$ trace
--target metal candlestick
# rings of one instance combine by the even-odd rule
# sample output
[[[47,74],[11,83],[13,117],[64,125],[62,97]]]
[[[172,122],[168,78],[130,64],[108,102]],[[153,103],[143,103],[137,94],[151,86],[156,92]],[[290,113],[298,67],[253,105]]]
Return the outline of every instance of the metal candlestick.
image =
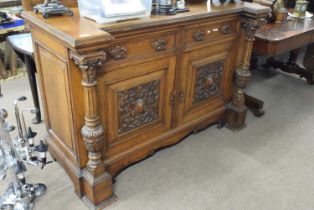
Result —
[[[42,141],[37,145],[35,145],[34,138],[37,133],[32,131],[30,127],[26,130],[26,126],[23,113],[29,110],[32,114],[36,113],[36,109],[33,108],[24,110],[20,113],[18,106],[18,102],[26,100],[26,97],[20,97],[14,101],[14,106],[18,132],[18,136],[12,140],[10,134],[10,132],[16,128],[5,121],[8,115],[7,111],[3,109],[0,110],[0,180],[4,180],[8,171],[13,174],[13,182],[8,187],[4,193],[0,198],[0,210],[29,210],[33,208],[35,198],[44,194],[46,190],[46,186],[43,184],[31,184],[26,182],[25,172],[27,171],[26,165],[41,166],[42,169],[47,164],[52,162],[48,162],[46,157],[48,150],[48,146]]]

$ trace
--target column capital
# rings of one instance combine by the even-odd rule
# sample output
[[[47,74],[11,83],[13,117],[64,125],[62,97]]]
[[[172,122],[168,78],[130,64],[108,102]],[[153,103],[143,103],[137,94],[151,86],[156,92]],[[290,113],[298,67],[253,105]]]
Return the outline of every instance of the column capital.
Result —
[[[96,85],[96,77],[97,69],[102,66],[105,62],[107,57],[107,55],[105,51],[99,50],[101,51],[95,51],[83,53],[79,53],[71,51],[70,52],[70,59],[72,59],[77,66],[78,66],[82,73],[82,82],[83,86],[92,86]]]
[[[259,20],[258,19],[248,18],[243,18],[241,21],[241,27],[245,32],[245,38],[250,41],[254,41],[255,39],[255,35],[256,31],[260,26],[261,24]]]

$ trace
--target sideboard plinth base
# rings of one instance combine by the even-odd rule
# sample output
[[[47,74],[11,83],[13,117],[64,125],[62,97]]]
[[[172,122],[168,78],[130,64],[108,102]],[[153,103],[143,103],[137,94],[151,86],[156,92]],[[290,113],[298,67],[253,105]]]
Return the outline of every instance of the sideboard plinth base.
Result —
[[[118,198],[117,196],[113,194],[113,195],[106,200],[96,206],[94,206],[86,196],[82,197],[82,201],[86,204],[89,209],[94,210],[101,210],[115,202],[115,201],[119,199]]]
[[[105,172],[95,177],[88,171],[86,169],[83,173],[83,177],[84,179],[83,183],[85,203],[90,203],[89,207],[94,207],[90,209],[94,209],[99,206],[103,206],[103,202],[108,203],[110,199],[111,200],[114,200],[111,198],[115,197],[113,194],[112,177],[109,173]],[[88,200],[88,202],[85,201]]]
[[[226,119],[226,127],[233,131],[240,130],[246,127],[245,121],[246,117],[247,109],[244,105],[244,107],[235,107],[234,105],[230,104],[227,110]]]

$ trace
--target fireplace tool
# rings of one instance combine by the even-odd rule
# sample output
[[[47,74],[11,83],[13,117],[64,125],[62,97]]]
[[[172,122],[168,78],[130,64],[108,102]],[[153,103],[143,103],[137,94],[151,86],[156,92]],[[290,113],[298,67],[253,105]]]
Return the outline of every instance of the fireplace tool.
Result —
[[[26,182],[25,172],[27,171],[26,165],[39,166],[43,169],[44,166],[52,161],[47,162],[46,156],[48,151],[48,145],[41,141],[36,146],[34,141],[37,133],[33,131],[30,127],[26,128],[24,116],[24,112],[30,112],[35,115],[38,110],[35,108],[26,109],[21,112],[19,111],[18,102],[26,100],[26,97],[20,97],[14,101],[15,116],[17,125],[18,136],[12,140],[10,133],[16,128],[5,121],[8,116],[7,110],[0,109],[0,180],[5,180],[7,173],[12,173],[13,180],[0,198],[0,210],[29,210],[33,208],[35,198],[44,194],[46,190],[46,186],[43,184],[31,184]]]

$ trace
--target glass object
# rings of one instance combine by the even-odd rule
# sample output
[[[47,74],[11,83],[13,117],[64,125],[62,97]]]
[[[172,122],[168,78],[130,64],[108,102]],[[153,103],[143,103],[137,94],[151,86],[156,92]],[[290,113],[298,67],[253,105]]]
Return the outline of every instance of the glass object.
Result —
[[[282,8],[278,9],[275,13],[275,18],[276,22],[277,22],[281,23],[286,21],[287,19],[288,14],[288,10],[285,8]]]
[[[7,166],[7,162],[5,156],[5,154],[2,148],[1,149],[1,144],[0,147],[0,180],[4,180],[6,176]]]
[[[37,132],[33,132],[30,127],[27,131],[24,119],[23,112],[29,111],[33,114],[37,113],[35,109],[25,109],[20,113],[18,105],[18,102],[26,100],[26,97],[17,98],[14,103],[15,114],[18,132],[18,136],[12,140],[9,132],[14,130],[14,126],[12,126],[5,121],[8,115],[6,111],[0,108],[0,180],[5,180],[7,171],[11,171],[13,180],[0,198],[0,209],[28,210],[32,209],[34,200],[35,198],[44,194],[46,190],[46,186],[43,184],[31,184],[26,182],[25,172],[27,171],[26,164],[36,166],[40,164],[42,169],[47,164],[52,162],[47,162],[46,157],[48,150],[48,145],[41,141],[39,145],[35,146],[34,138]],[[33,152],[38,155],[33,156]]]
[[[295,8],[293,14],[294,16],[299,17],[304,17],[306,13],[308,4],[310,2],[303,0],[297,0],[296,3]]]
[[[152,7],[152,0],[88,0],[90,1],[82,0],[78,0],[78,4],[80,15],[81,16],[91,19],[101,24],[104,23],[114,22],[123,20],[149,17],[151,13]]]

